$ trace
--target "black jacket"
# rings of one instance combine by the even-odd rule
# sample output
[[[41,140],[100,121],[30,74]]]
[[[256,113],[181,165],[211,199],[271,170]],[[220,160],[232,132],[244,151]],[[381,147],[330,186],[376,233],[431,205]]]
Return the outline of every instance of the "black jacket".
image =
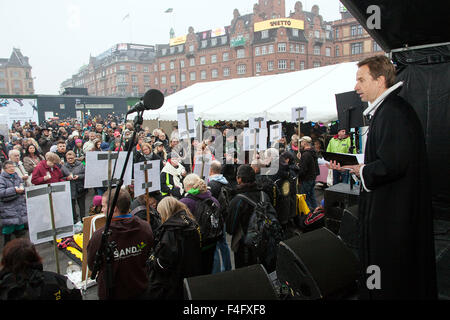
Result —
[[[315,181],[318,174],[320,174],[316,152],[312,149],[308,149],[301,152],[301,157],[299,163],[299,171],[298,176],[301,181]]]
[[[155,231],[156,235],[156,245],[154,250],[149,259],[150,278],[149,293],[149,299],[168,300],[183,300],[183,279],[189,277],[200,275],[202,273],[200,239],[200,230],[196,222],[192,220],[187,216],[185,211],[181,211],[176,213],[166,221]]]
[[[25,275],[19,276],[9,272],[4,269],[0,271],[0,300],[82,300],[81,292],[77,289],[69,289],[67,285],[67,279],[65,276],[49,271],[43,271],[42,264],[37,264],[27,271]]]

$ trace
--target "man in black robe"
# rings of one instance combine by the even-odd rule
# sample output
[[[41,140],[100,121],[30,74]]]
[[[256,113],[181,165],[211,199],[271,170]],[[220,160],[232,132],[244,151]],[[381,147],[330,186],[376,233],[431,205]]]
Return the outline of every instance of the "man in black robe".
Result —
[[[371,114],[369,130],[365,147],[364,164],[345,167],[362,179],[359,205],[360,243],[360,257],[362,272],[360,287],[360,299],[437,299],[433,222],[426,149],[424,134],[420,121],[412,106],[398,95],[402,82],[395,84],[395,68],[386,56],[375,56],[359,62],[355,89],[363,101],[369,101],[369,106],[364,114]],[[340,168],[338,164],[333,164],[334,168]],[[378,276],[373,266],[379,270]]]

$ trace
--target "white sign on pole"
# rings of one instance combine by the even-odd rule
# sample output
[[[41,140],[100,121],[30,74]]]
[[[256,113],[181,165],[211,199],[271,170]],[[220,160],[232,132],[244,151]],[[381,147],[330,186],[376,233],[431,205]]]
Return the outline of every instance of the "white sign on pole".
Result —
[[[144,162],[134,163],[134,193],[135,197],[145,194],[147,187],[149,192],[157,191],[161,189],[160,178],[160,160],[155,160],[151,161],[147,161],[147,166]],[[145,178],[145,169],[147,172],[147,183],[146,185]]]
[[[307,109],[306,106],[302,106],[304,107],[295,107],[291,109],[291,122],[297,123],[300,121],[305,121],[306,119],[306,113]],[[299,116],[299,110],[300,112],[300,119]]]
[[[85,181],[84,187],[89,188],[108,187],[108,161],[111,161],[110,165],[111,171],[111,176],[115,162],[118,156],[116,169],[112,178],[112,185],[116,185],[125,164],[126,156],[127,152],[111,152],[111,159],[109,160],[109,152],[99,152],[91,151],[86,153],[86,158]],[[123,185],[130,185],[132,179],[133,157],[133,153],[132,153],[128,162],[123,180]]]
[[[270,125],[270,143],[278,141],[282,136],[282,125],[283,124],[280,123],[276,124]]]
[[[265,117],[255,117],[249,119],[249,128],[251,129],[260,128],[267,129],[267,125]]]
[[[30,241],[35,244],[39,244],[53,240],[53,233],[49,195],[51,191],[56,235],[58,238],[68,237],[74,235],[74,225],[72,211],[71,199],[70,182],[66,181],[64,182],[52,183],[49,188],[47,184],[32,186],[26,188],[26,198],[28,222]]]
[[[244,128],[244,151],[254,151],[255,149],[255,133],[256,135],[256,151],[263,151],[267,149],[267,145],[268,129],[258,129]]]
[[[196,136],[196,125],[194,115],[194,109],[192,105],[188,106],[179,106],[177,110],[178,127],[179,137],[181,139],[191,138],[195,138]],[[189,136],[187,135],[187,131],[189,131]]]
[[[11,127],[14,121],[20,121],[23,126],[25,122],[32,121],[38,123],[38,117],[37,104],[36,99],[9,98],[8,98],[0,98],[0,117],[7,119],[8,127]]]
[[[212,155],[210,154],[205,154],[203,155],[199,154],[195,156],[195,162],[194,173],[198,175],[199,177],[207,182],[209,178],[209,173],[212,160],[213,162]]]

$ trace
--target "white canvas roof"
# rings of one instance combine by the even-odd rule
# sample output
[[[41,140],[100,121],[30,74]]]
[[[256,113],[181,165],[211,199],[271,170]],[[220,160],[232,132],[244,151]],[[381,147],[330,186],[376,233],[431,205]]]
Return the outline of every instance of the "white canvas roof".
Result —
[[[159,110],[144,111],[144,120],[150,120],[155,119],[177,121],[177,106],[194,105],[195,118],[206,120],[247,120],[252,117],[264,115],[267,120],[278,121],[291,121],[291,108],[296,107],[307,106],[307,118],[304,122],[313,121],[327,122],[337,120],[337,115],[335,94],[352,91],[355,85],[357,66],[355,62],[350,62],[305,70],[274,75],[263,76],[197,83],[165,98],[164,105]]]

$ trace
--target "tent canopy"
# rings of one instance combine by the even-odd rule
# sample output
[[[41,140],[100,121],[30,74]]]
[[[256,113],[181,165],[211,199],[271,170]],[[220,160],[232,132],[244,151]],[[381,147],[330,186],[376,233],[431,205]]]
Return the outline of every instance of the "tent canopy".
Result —
[[[441,1],[433,0],[429,1],[417,0],[339,0],[366,30],[375,41],[387,52],[400,48],[435,44],[444,43],[450,41],[450,37],[448,31],[448,1]],[[373,23],[372,17],[375,12],[367,9],[373,5],[379,6],[380,29],[368,28],[367,22]]]
[[[291,110],[295,107],[307,106],[307,112],[305,121],[316,121],[329,122],[337,119],[337,115],[335,94],[354,90],[357,67],[355,61],[311,69],[274,75],[261,76],[209,82],[197,83],[167,97],[161,109],[144,111],[144,120],[151,120],[155,119],[177,121],[177,110],[179,106],[190,105],[194,107],[195,118],[200,118],[204,120],[220,120],[237,121],[246,120],[252,117],[265,116],[267,120],[278,121],[291,121]]]

